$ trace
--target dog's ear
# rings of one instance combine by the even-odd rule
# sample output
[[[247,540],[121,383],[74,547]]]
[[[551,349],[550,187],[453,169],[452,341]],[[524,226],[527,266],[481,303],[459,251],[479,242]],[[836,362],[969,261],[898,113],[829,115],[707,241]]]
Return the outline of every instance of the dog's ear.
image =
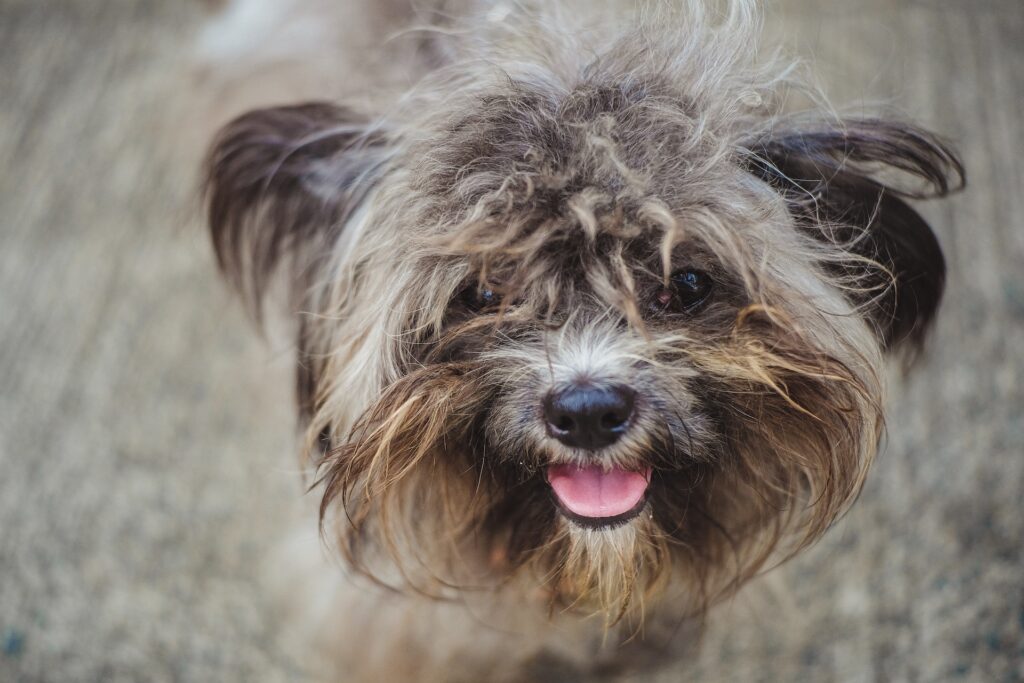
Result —
[[[944,196],[964,185],[965,171],[957,155],[942,139],[911,125],[875,119],[844,120],[835,125],[816,124],[774,128],[772,132],[748,145],[748,168],[783,194],[800,227],[820,238],[840,244],[862,259],[833,265],[840,275],[854,277],[860,284],[849,291],[856,304],[868,307],[887,350],[903,346],[918,350],[935,315],[943,293],[945,278],[945,263],[938,240],[928,224],[907,201]],[[916,187],[902,184],[909,178]],[[863,268],[872,261],[877,266]]]
[[[383,134],[370,130],[365,119],[344,108],[324,102],[254,110],[225,125],[214,142],[206,161],[205,190],[208,220],[219,267],[243,295],[258,319],[261,313],[261,301],[273,273],[284,260],[290,262],[290,295],[301,301],[319,263],[335,244],[347,217],[358,206],[382,162]]]
[[[215,139],[206,162],[205,190],[209,225],[218,264],[228,279],[239,289],[257,320],[262,317],[262,300],[274,272],[282,262],[288,262],[288,293],[293,305],[305,311],[315,310],[309,299],[320,268],[327,262],[348,218],[358,206],[378,176],[387,153],[386,135],[346,108],[324,103],[310,103],[302,105],[261,109],[243,115],[226,125]],[[297,323],[297,389],[300,418],[306,420],[315,408],[319,362],[309,316],[299,315]]]

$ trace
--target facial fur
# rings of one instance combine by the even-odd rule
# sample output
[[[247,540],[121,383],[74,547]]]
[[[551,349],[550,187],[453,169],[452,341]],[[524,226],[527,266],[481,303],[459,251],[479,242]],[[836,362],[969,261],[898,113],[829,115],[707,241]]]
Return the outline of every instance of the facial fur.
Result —
[[[257,310],[271,276],[284,262],[297,314],[298,396],[308,458],[317,469],[323,526],[352,565],[385,581],[440,597],[465,586],[498,588],[524,576],[541,587],[552,605],[603,613],[608,623],[641,615],[657,590],[673,584],[689,597],[676,611],[696,615],[775,561],[788,557],[819,537],[858,495],[883,428],[883,356],[920,347],[941,299],[945,265],[935,235],[907,200],[943,196],[963,183],[963,166],[944,141],[910,124],[873,118],[842,118],[820,106],[793,113],[787,101],[821,101],[788,63],[758,57],[759,18],[748,2],[737,0],[717,14],[694,5],[635,16],[635,28],[609,31],[598,16],[588,25],[552,9],[508,16],[502,24],[469,18],[440,66],[397,103],[369,113],[326,102],[253,111],[227,125],[209,153],[207,185],[210,224],[220,265]],[[593,525],[568,513],[553,494],[549,469],[563,463],[651,474],[638,515]],[[550,399],[580,386],[629,397],[629,418],[614,442],[591,449],[566,444],[550,421]],[[680,289],[688,278],[703,285],[700,301]]]

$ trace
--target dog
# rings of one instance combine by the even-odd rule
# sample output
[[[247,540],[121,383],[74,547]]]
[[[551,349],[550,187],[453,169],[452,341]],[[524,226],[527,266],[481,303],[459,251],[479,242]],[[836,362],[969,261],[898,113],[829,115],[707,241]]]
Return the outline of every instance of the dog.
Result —
[[[428,28],[409,21],[411,48],[399,51],[416,83],[364,109],[328,99],[253,110],[226,124],[211,146],[205,172],[208,219],[218,264],[259,318],[272,283],[284,283],[295,331],[298,412],[324,539],[343,561],[332,589],[301,581],[326,620],[313,630],[337,660],[341,680],[590,680],[671,665],[697,637],[707,609],[819,538],[856,498],[878,448],[884,424],[886,359],[911,361],[921,348],[941,301],[946,269],[938,239],[910,201],[944,196],[964,185],[964,168],[948,142],[908,122],[880,117],[843,117],[831,109],[794,63],[760,48],[762,15],[753,2],[476,2],[437,4]]]

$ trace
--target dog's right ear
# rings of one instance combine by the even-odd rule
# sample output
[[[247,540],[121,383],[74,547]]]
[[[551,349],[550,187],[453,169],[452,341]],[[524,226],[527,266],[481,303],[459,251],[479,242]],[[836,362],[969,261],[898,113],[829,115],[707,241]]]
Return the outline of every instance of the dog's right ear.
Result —
[[[209,225],[218,264],[228,279],[238,288],[258,320],[261,316],[261,302],[272,275],[284,259],[291,263],[289,289],[292,300],[301,300],[318,266],[337,241],[346,219],[359,204],[382,166],[384,135],[368,127],[366,120],[344,108],[325,102],[256,110],[243,115],[226,125],[214,141],[206,162],[205,192]]]
[[[846,277],[853,273],[861,276],[849,294],[855,303],[865,306],[873,318],[880,337],[887,349],[919,350],[940,303],[945,281],[945,261],[937,238],[928,222],[914,209],[909,200],[943,197],[965,186],[965,168],[955,151],[943,140],[925,130],[903,122],[867,118],[831,121],[776,122],[771,131],[748,145],[748,169],[783,194],[795,219],[810,235],[839,244],[862,260],[854,266],[835,264],[835,272]]]

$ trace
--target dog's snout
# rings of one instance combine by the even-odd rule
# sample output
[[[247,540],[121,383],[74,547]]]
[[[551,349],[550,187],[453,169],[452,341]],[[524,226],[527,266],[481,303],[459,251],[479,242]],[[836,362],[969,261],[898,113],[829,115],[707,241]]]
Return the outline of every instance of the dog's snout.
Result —
[[[548,394],[544,404],[544,412],[549,434],[568,446],[590,450],[594,450],[610,445],[616,441],[628,430],[634,410],[635,392],[626,386],[601,387],[585,384],[572,386],[566,389]]]

